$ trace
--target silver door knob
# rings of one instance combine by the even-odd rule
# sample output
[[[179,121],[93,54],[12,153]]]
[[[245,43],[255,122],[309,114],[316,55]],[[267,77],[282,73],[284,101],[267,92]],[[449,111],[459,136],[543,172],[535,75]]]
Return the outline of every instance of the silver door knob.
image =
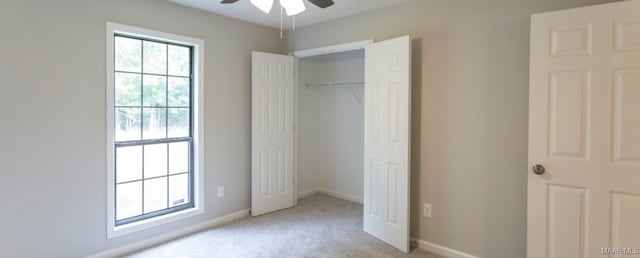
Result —
[[[534,173],[538,175],[541,175],[545,173],[546,171],[545,167],[539,164],[537,164],[532,167],[533,174]]]

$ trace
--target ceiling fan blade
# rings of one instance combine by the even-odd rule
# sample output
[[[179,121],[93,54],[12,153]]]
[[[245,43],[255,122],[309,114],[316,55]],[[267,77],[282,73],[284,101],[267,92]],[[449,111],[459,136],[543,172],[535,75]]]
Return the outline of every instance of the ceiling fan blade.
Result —
[[[221,3],[222,4],[227,4],[234,3],[240,0],[222,0]]]
[[[308,1],[321,8],[325,8],[333,5],[334,3],[334,1],[332,0],[308,0]]]

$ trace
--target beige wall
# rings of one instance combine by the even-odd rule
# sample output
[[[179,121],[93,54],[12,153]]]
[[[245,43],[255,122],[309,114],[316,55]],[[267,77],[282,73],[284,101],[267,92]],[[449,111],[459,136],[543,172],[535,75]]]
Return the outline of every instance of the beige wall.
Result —
[[[234,212],[249,208],[250,192],[250,56],[252,49],[280,53],[285,48],[278,31],[157,0],[0,0],[0,198],[0,257],[80,257],[138,241]],[[106,158],[105,63],[106,21],[110,21],[204,39],[206,46],[205,122],[206,152],[205,190],[206,196],[206,214],[111,240],[106,240]],[[217,185],[226,185],[225,198],[217,199],[215,193]]]
[[[611,0],[458,0],[439,1],[429,0],[415,0],[402,5],[301,28],[288,35],[288,50],[296,50],[364,39],[382,40],[407,34],[413,35],[413,54],[412,203],[412,236],[482,257],[493,258],[514,258],[526,256],[527,158],[529,31],[529,18],[530,14],[607,2]],[[426,202],[433,204],[433,218],[422,218],[421,207]]]

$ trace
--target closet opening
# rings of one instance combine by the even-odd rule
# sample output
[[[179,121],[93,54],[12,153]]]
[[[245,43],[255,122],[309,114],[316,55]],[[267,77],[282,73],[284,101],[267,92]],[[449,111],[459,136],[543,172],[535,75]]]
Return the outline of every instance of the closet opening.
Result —
[[[365,49],[357,49],[343,52],[318,55],[299,58],[297,62],[297,112],[296,116],[297,124],[297,183],[298,199],[318,192],[359,203],[363,203],[364,161],[364,111]]]

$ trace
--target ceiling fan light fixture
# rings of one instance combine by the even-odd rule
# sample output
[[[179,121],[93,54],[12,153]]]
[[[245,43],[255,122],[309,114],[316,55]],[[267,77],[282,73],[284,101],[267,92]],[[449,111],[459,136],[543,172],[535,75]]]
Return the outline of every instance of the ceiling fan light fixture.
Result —
[[[305,11],[306,9],[303,0],[279,0],[282,7],[286,9],[287,16],[291,16],[299,14]]]
[[[268,14],[270,11],[273,5],[274,0],[251,0],[251,3],[256,7],[262,11]]]

